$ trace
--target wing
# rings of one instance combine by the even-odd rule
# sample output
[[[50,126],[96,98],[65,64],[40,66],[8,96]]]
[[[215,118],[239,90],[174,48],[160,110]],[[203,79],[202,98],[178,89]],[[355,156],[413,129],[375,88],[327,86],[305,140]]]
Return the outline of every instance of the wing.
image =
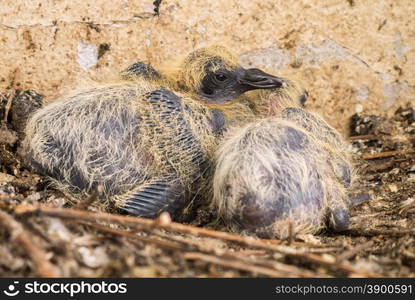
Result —
[[[185,118],[183,112],[183,108],[180,97],[165,88],[153,91],[145,96],[149,104],[148,110],[142,114],[145,123],[158,150],[162,162],[168,171],[177,175],[185,173],[193,178],[197,177],[200,169],[206,167],[207,158],[202,149],[201,143],[192,131],[191,126]],[[186,170],[182,169],[186,165]]]
[[[151,66],[142,62],[137,62],[124,69],[121,73],[122,78],[127,79],[132,79],[135,77],[141,77],[147,80],[153,80],[160,79],[161,77],[160,73],[157,71]]]
[[[130,214],[148,217],[155,217],[165,210],[173,214],[185,205],[192,186],[207,170],[207,158],[202,149],[200,142],[193,132],[183,113],[183,108],[180,97],[166,89],[162,88],[147,94],[145,100],[148,104],[145,110],[141,111],[142,125],[146,127],[145,131],[150,139],[160,163],[160,175],[141,186],[126,194],[116,197],[116,202],[120,208]]]
[[[144,217],[154,218],[164,211],[166,211],[173,215],[185,204],[185,194],[182,187],[179,185],[172,183],[171,178],[165,177],[167,178],[162,178],[154,179],[123,195],[118,196],[114,198],[115,202],[121,204],[119,207],[129,214]]]

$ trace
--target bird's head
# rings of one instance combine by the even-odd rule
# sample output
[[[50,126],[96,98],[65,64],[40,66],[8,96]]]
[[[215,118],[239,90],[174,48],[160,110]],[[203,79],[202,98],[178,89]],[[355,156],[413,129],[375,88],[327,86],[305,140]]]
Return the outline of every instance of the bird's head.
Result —
[[[224,104],[236,98],[247,91],[258,89],[277,89],[283,86],[284,82],[281,78],[268,74],[259,69],[246,69],[241,67],[237,62],[237,57],[227,49],[221,46],[211,46],[196,50],[188,55],[182,62],[179,68],[177,79],[177,84],[180,89],[193,94],[205,102],[212,104]]]

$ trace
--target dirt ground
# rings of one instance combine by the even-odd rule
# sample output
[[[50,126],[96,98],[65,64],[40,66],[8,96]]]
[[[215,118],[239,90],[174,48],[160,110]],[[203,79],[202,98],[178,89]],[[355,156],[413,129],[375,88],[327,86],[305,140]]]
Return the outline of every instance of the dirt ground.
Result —
[[[22,125],[21,110],[13,110],[14,105],[21,100],[37,103],[41,96],[31,92],[23,92],[11,88],[0,96],[0,118],[2,122],[0,129],[0,228],[0,276],[29,276],[112,277],[285,277],[392,276],[415,277],[415,106],[409,102],[398,109],[381,115],[354,114],[350,121],[350,146],[355,158],[358,177],[351,194],[363,202],[352,209],[350,229],[342,233],[322,232],[317,235],[308,235],[293,237],[289,240],[262,240],[225,232],[220,225],[207,222],[213,217],[207,212],[188,226],[174,223],[165,215],[154,221],[123,216],[111,215],[95,211],[89,205],[93,197],[78,205],[75,212],[66,208],[69,198],[48,186],[46,179],[25,169],[18,155],[21,137],[18,133]],[[371,200],[363,201],[368,194]]]

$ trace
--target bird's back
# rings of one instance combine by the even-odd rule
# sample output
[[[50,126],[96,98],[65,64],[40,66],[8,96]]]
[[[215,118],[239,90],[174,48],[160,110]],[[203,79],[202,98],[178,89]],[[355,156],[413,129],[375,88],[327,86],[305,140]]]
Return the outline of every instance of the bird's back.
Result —
[[[150,175],[151,170],[143,170],[143,166],[148,166],[152,158],[149,153],[140,149],[140,115],[134,108],[147,89],[141,89],[132,84],[122,84],[95,88],[75,94],[65,99],[56,101],[35,113],[28,123],[26,133],[25,147],[28,153],[27,157],[30,163],[37,171],[53,178],[71,192],[89,192],[99,185],[104,186],[104,192],[109,195],[125,191],[140,182],[145,180],[143,174]]]

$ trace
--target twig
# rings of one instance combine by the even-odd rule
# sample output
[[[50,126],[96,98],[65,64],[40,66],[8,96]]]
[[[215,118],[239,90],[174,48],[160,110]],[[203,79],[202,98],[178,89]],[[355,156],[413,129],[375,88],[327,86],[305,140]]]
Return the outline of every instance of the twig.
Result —
[[[4,118],[3,120],[4,124],[6,124],[8,119],[9,112],[11,108],[13,99],[15,94],[15,92],[13,89],[9,94],[7,98],[7,102],[5,106],[4,114]]]
[[[26,253],[31,259],[33,263],[35,269],[35,273],[40,277],[59,277],[59,273],[57,269],[51,264],[47,258],[46,253],[42,249],[35,245],[30,236],[28,232],[24,230],[23,226],[18,222],[10,215],[5,212],[0,210],[0,223],[3,227],[7,228],[11,236],[11,240],[15,242],[24,249]]]
[[[415,153],[415,149],[409,149],[405,150],[387,151],[386,152],[374,153],[373,154],[369,153],[362,154],[361,157],[364,159],[373,159],[389,157],[400,155]]]
[[[372,241],[369,241],[365,243],[357,246],[343,253],[336,258],[336,263],[340,263],[353,257],[358,253],[368,248],[373,245]]]
[[[77,218],[88,221],[104,221],[116,223],[122,225],[127,225],[134,226],[134,230],[141,230],[143,231],[155,228],[160,228],[193,235],[198,236],[204,236],[231,241],[249,246],[251,242],[258,241],[262,244],[271,246],[276,245],[280,245],[282,241],[276,240],[259,239],[251,237],[247,237],[229,233],[191,226],[173,222],[166,221],[164,212],[158,219],[149,219],[145,218],[119,215],[106,213],[81,211],[76,209],[56,208],[41,205],[37,206],[22,204],[15,207],[15,212],[18,214],[41,214],[53,217],[72,219],[77,219]],[[293,242],[293,245],[317,247],[326,247],[322,245],[314,245],[309,243],[297,242]]]
[[[173,240],[177,243],[173,243],[165,240],[160,240],[138,236],[137,235],[127,231],[110,228],[102,225],[81,221],[74,220],[75,222],[94,227],[95,228],[101,231],[115,235],[127,237],[132,240],[137,240],[149,244],[153,244],[171,250],[179,250],[183,251],[196,250],[207,253],[220,259],[224,257],[233,259],[239,262],[240,267],[244,264],[255,265],[261,264],[263,268],[267,268],[269,274],[262,273],[268,276],[273,272],[280,271],[286,272],[284,276],[307,277],[316,277],[316,274],[310,271],[301,269],[296,267],[270,260],[257,260],[251,259],[245,254],[239,254],[236,252],[230,252],[228,251],[218,254],[215,248],[208,248],[195,240],[189,240],[182,237],[167,235],[162,236]],[[246,267],[242,270],[249,271]],[[179,245],[184,243],[185,247]]]
[[[289,220],[287,225],[288,227],[288,243],[290,246],[293,241],[294,239],[294,230],[293,223],[290,221]]]
[[[263,259],[256,257],[253,259],[248,256],[253,255],[264,255],[267,253],[262,250],[254,250],[246,249],[235,252],[227,251],[222,250],[215,247],[210,247],[203,244],[194,239],[190,239],[180,236],[174,236],[166,234],[162,236],[181,243],[185,243],[187,245],[197,249],[202,252],[206,252],[212,255],[222,257],[226,257],[241,260],[247,263],[252,264],[260,265],[269,268],[275,269],[279,271],[288,273],[284,276],[307,277],[317,277],[316,274],[308,270],[301,269],[295,266],[289,265],[279,262],[275,260]]]
[[[379,277],[379,275],[364,270],[358,269],[347,263],[335,264],[335,260],[328,259],[326,257],[308,253],[304,251],[300,251],[291,247],[280,245],[274,245],[255,238],[241,236],[239,235],[202,228],[173,222],[165,224],[160,224],[157,228],[199,236],[204,236],[235,242],[246,246],[264,249],[277,252],[291,257],[295,257],[307,262],[319,264],[325,266],[334,270],[357,275],[364,277]],[[27,214],[42,215],[70,219],[75,219],[89,221],[104,221],[111,222],[123,225],[132,225],[130,226],[141,225],[153,226],[158,221],[137,217],[115,215],[107,213],[95,213],[70,209],[53,208],[41,206],[36,207],[32,206],[20,205],[15,210],[16,213],[22,215]]]
[[[407,215],[415,210],[415,198],[409,198],[406,200],[401,202],[400,207],[399,214],[407,216]]]
[[[188,260],[198,260],[219,265],[226,267],[234,268],[240,270],[247,271],[256,274],[260,275],[264,275],[272,277],[284,277],[287,275],[285,274],[269,268],[253,265],[247,264],[243,262],[236,260],[228,259],[224,259],[211,255],[201,253],[197,252],[189,252],[191,253],[186,253],[182,256]]]
[[[82,201],[79,201],[74,207],[74,209],[85,210],[91,205],[94,203],[101,192],[102,194],[103,188],[102,186],[98,186],[89,197],[88,197]]]
[[[395,163],[395,159],[393,158],[383,163],[374,165],[369,167],[365,168],[365,172],[376,172],[385,170],[391,168]]]
[[[61,190],[57,191],[60,193],[61,193],[63,197],[67,199],[69,203],[73,204],[74,206],[78,204],[80,202],[79,199],[78,199],[66,192]]]
[[[378,138],[374,135],[361,135],[359,136],[351,136],[348,138],[350,142],[351,141],[368,140],[377,140]]]
[[[310,278],[319,277],[319,275],[311,271],[307,270],[291,265],[286,264],[273,260],[261,259],[257,259],[253,260],[246,256],[241,256],[234,252],[226,251],[222,256],[226,258],[233,258],[241,260],[247,263],[252,264],[261,265],[261,266],[274,269],[280,272],[284,272],[284,276],[297,277],[308,277]]]
[[[350,229],[343,232],[343,234],[347,235],[365,237],[370,237],[382,235],[387,236],[400,237],[408,235],[415,235],[415,230],[413,229],[405,229],[403,228],[401,229],[384,230],[374,229],[365,230],[361,229]]]
[[[4,120],[3,120],[6,125],[8,117],[12,104],[13,100],[13,99],[15,95],[15,91],[17,87],[17,78],[19,77],[20,73],[20,69],[18,68],[16,68],[14,72],[13,77],[11,81],[11,89],[10,93],[7,98],[7,102],[5,107],[4,116]]]
[[[311,248],[306,251],[309,253],[329,253],[339,251],[343,249],[345,247],[328,247],[324,248]]]
[[[154,239],[146,237],[139,236],[135,234],[128,231],[111,228],[110,228],[106,226],[89,222],[74,220],[76,222],[85,225],[90,226],[100,231],[114,235],[126,237],[126,238],[131,239],[137,240],[146,244],[151,244],[156,245],[160,247],[169,249],[170,250],[187,250],[180,246],[180,244],[174,243],[167,241]]]

